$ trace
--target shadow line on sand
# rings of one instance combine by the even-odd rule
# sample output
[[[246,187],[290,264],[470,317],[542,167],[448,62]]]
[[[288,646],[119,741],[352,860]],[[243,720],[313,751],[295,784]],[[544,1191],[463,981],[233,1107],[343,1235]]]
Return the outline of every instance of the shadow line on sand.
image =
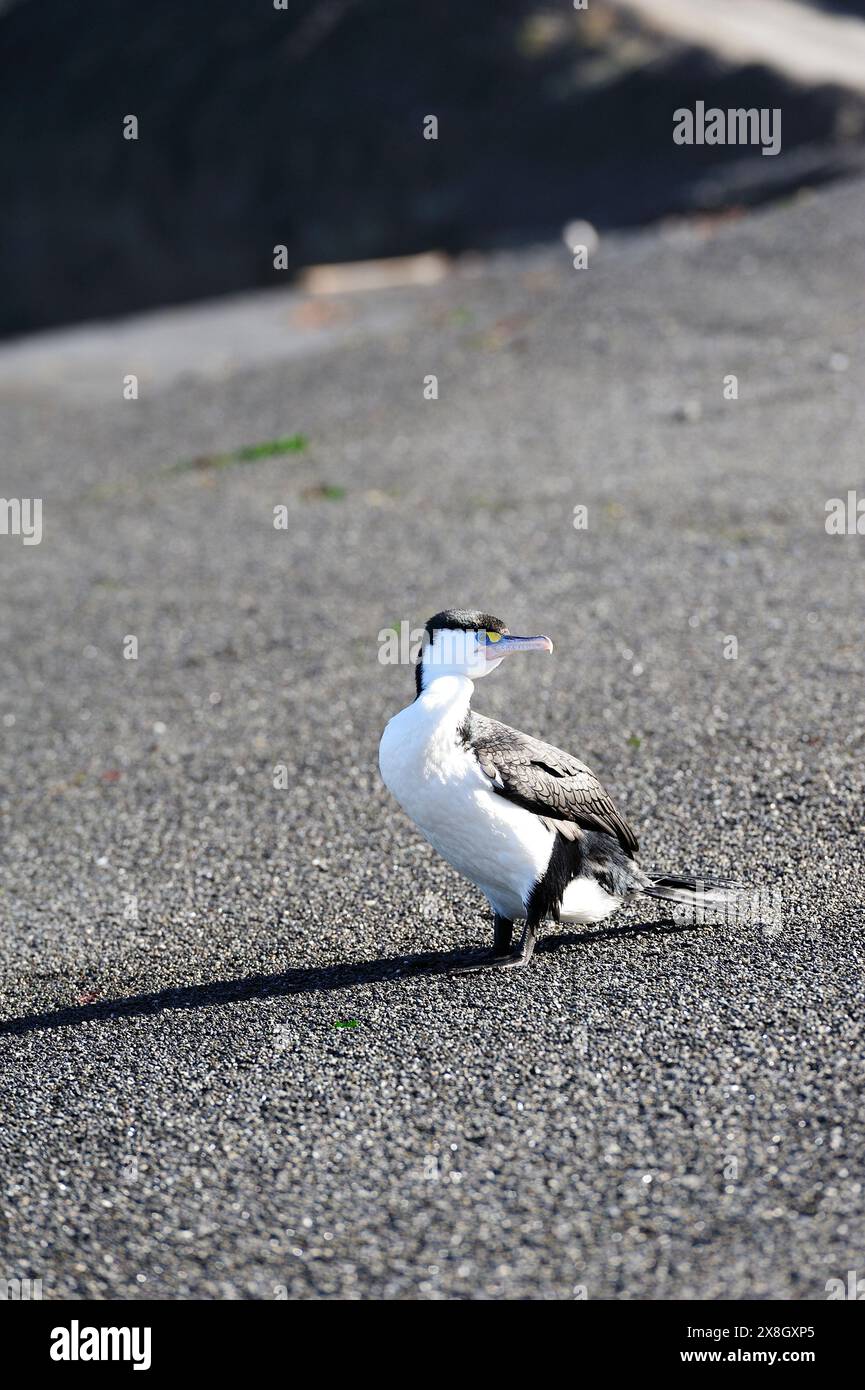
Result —
[[[0,1020],[0,1036],[21,1035],[97,1021],[160,1014],[167,1011],[210,1007],[257,999],[329,992],[364,984],[445,975],[468,960],[481,959],[486,952],[461,950],[391,957],[370,961],[291,969],[281,973],[168,988],[152,993],[135,995]],[[615,938],[644,935],[671,935],[695,929],[661,921],[603,928],[599,930],[551,935],[538,942],[536,957],[570,945],[588,945]]]

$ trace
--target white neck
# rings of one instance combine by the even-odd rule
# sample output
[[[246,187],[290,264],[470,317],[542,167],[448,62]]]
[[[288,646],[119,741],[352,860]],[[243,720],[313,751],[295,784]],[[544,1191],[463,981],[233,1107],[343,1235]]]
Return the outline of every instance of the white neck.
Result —
[[[467,712],[474,689],[474,683],[468,676],[457,674],[440,674],[429,680],[416,702],[424,712],[438,722],[450,724],[457,728]]]

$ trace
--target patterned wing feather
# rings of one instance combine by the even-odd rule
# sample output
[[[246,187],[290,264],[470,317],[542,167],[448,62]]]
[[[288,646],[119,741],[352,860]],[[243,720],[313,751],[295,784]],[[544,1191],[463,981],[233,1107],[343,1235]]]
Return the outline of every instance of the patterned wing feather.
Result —
[[[631,857],[639,850],[636,837],[593,772],[575,757],[553,746],[493,720],[472,713],[467,740],[486,776],[490,778],[497,792],[536,814],[567,838],[577,838],[583,829],[602,831],[614,836]]]

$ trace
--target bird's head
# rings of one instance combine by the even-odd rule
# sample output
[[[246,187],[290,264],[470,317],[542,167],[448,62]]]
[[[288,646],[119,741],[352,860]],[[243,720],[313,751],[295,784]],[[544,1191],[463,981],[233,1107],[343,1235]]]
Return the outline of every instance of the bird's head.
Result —
[[[531,651],[553,652],[553,644],[548,636],[523,637],[512,635],[501,620],[491,615],[475,610],[448,609],[438,613],[428,621],[416,668],[417,693],[421,694],[437,677],[461,675],[473,680],[481,678],[500,665],[503,659],[512,652]]]

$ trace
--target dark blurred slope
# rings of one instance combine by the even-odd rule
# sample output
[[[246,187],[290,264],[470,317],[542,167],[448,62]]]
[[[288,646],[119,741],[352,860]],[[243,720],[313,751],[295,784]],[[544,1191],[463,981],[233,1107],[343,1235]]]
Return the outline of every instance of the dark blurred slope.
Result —
[[[820,9],[830,13],[835,13],[862,18],[865,18],[865,0],[810,0],[812,7]]]
[[[274,243],[286,244],[291,268],[312,262],[381,256],[434,247],[456,250],[556,234],[566,218],[587,217],[601,226],[634,224],[687,208],[757,200],[833,175],[857,157],[862,110],[834,91],[795,91],[765,69],[723,72],[708,58],[641,32],[597,3],[587,12],[542,8],[535,0],[440,0],[426,7],[393,0],[297,0],[287,12],[225,0],[151,0],[141,7],[110,0],[26,0],[0,13],[0,188],[0,332],[9,333],[281,281],[272,264]],[[672,143],[672,111],[701,99],[718,105],[783,106],[783,153],[773,160],[739,148],[681,148]],[[122,139],[122,118],[130,112],[140,119],[138,142]],[[423,140],[422,121],[429,112],[440,118],[440,140]]]

